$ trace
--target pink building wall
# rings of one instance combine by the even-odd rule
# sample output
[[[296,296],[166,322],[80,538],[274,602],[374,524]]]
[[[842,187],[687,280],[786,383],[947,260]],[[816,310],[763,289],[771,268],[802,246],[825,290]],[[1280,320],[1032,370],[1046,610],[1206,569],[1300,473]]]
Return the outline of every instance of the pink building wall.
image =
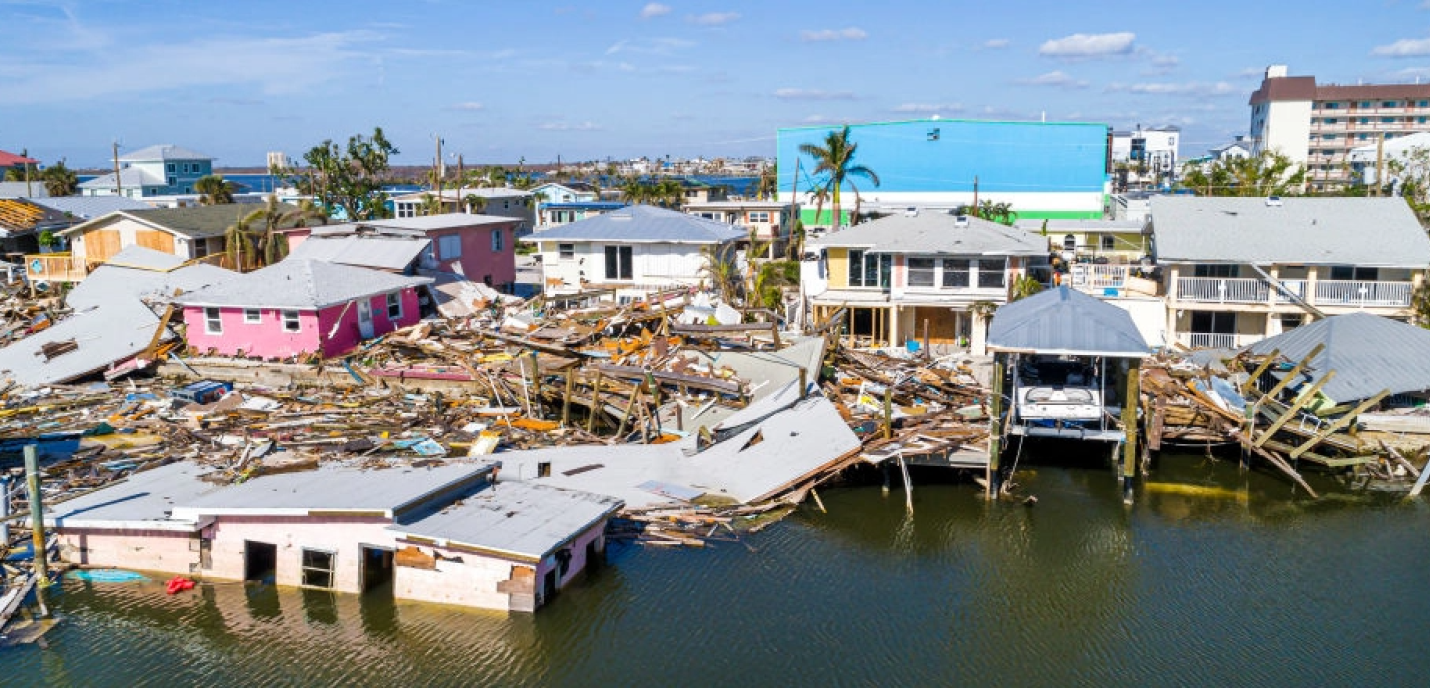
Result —
[[[394,532],[384,530],[391,520],[379,517],[254,517],[220,516],[204,533],[212,539],[212,567],[200,572],[206,576],[238,580],[244,578],[245,544],[248,540],[277,545],[275,583],[279,585],[302,586],[302,549],[307,548],[335,552],[333,589],[341,592],[360,593],[360,558],[362,545],[393,548],[395,544]]]
[[[197,569],[199,554],[197,533],[156,530],[82,529],[58,529],[59,550],[62,560],[74,564],[98,567],[119,567],[180,574],[187,574]]]
[[[433,244],[438,269],[463,275],[471,281],[482,282],[489,274],[491,285],[497,287],[515,282],[516,277],[515,262],[515,230],[519,223],[513,222],[496,225],[435,231],[427,233]],[[460,257],[452,259],[442,254],[440,248],[440,236],[457,235],[462,236]],[[492,251],[492,234],[498,230],[502,232],[502,250],[498,253]]]
[[[604,519],[595,526],[580,534],[567,545],[571,551],[571,557],[566,575],[559,578],[557,585],[558,590],[564,587],[579,573],[584,572],[587,565],[586,548],[587,544],[594,541],[598,552],[604,552],[604,527],[606,522]],[[538,567],[537,574],[538,591],[547,572],[557,568],[557,560],[554,554],[542,560]]]
[[[246,356],[267,359],[283,359],[320,351],[325,358],[344,354],[356,347],[361,340],[358,322],[358,308],[356,300],[350,307],[343,303],[319,311],[299,310],[299,332],[283,331],[282,309],[262,308],[258,324],[244,321],[244,308],[220,307],[221,333],[213,334],[206,331],[205,308],[198,306],[185,306],[183,314],[188,344],[194,349],[205,352],[211,349],[221,355],[236,356],[241,351]],[[401,291],[402,309],[401,318],[388,318],[385,293],[366,298],[372,306],[373,334],[378,336],[415,323],[420,319],[418,298],[415,288],[408,287]]]
[[[394,576],[394,594],[395,598],[507,611],[512,609],[510,594],[498,590],[500,583],[513,577],[513,568],[523,567],[531,570],[531,565],[459,551],[422,545],[416,545],[423,554],[430,555],[438,553],[442,556],[435,563],[435,570],[396,565]],[[399,548],[413,546],[404,542]]]
[[[289,251],[293,250],[311,236],[311,228],[304,227],[300,228],[292,228],[281,231],[287,238],[287,242]]]

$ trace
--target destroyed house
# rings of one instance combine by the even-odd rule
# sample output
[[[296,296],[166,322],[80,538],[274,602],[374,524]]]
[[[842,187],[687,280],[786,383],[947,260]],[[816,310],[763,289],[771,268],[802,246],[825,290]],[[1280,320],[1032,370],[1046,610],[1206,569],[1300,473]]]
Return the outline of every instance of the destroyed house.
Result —
[[[1233,348],[1245,346],[1321,317],[1360,311],[1402,320],[1412,316],[1412,294],[1424,278],[1430,259],[1430,240],[1403,198],[1239,198],[1162,196],[1151,199],[1154,258],[1161,271],[1166,302],[1166,339],[1190,348]]]
[[[927,342],[936,353],[967,348],[977,355],[984,351],[988,318],[975,304],[1000,305],[1009,301],[1010,287],[1034,265],[1045,266],[1048,251],[1046,239],[1038,235],[971,216],[916,209],[835,232],[807,245],[809,251],[822,252],[822,259],[817,265],[806,263],[804,284],[818,321],[823,321],[841,309],[847,309],[845,336],[862,346],[905,346],[912,341]]]
[[[253,272],[232,277],[175,299],[182,307],[188,346],[201,352],[269,359],[283,359],[315,354],[326,358],[346,354],[362,342],[420,321],[418,287],[431,283],[430,278],[401,276],[379,271],[318,261],[289,259]]]
[[[522,240],[538,245],[547,295],[574,293],[590,289],[614,289],[618,300],[640,299],[652,293],[674,288],[696,286],[708,280],[704,269],[707,262],[704,251],[723,247],[748,238],[747,231],[737,226],[648,205],[634,205],[569,224],[541,231]]]
[[[463,213],[372,220],[315,227],[297,227],[284,230],[291,251],[301,256],[387,270],[406,271],[417,269],[448,272],[507,292],[516,279],[514,240],[523,220],[517,218]],[[408,243],[389,243],[393,255],[376,259],[369,248],[373,239]],[[316,239],[331,240],[349,239],[349,248],[327,246],[304,249],[303,244]],[[345,253],[335,258],[330,256],[340,250]],[[308,255],[307,251],[321,251]]]
[[[260,476],[235,485],[204,475],[207,469],[190,463],[175,463],[131,475],[130,479],[66,502],[46,512],[47,525],[58,532],[61,556],[69,562],[91,566],[108,566],[353,593],[380,590],[396,598],[511,611],[535,611],[604,552],[604,523],[622,504],[616,499],[534,485],[492,485],[490,465],[473,463],[376,468],[326,464],[321,467]]]

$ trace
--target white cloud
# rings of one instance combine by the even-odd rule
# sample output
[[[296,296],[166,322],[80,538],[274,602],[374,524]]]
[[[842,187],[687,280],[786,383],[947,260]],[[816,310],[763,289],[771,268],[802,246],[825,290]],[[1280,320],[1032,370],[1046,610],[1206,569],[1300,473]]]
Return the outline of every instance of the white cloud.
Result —
[[[1032,78],[1019,80],[1019,83],[1027,85],[1075,89],[1085,88],[1089,85],[1087,81],[1077,79],[1059,70],[1055,70]]]
[[[788,100],[853,100],[857,97],[851,92],[845,91],[828,91],[816,89],[780,88],[773,93],[775,97]]]
[[[546,131],[601,131],[603,127],[589,121],[579,123],[555,122],[549,122],[538,124],[536,128]]]
[[[892,108],[892,111],[898,113],[923,114],[959,113],[965,109],[963,105],[958,103],[944,104],[910,103],[905,103]]]
[[[1245,89],[1226,82],[1205,83],[1201,82],[1187,82],[1183,83],[1169,82],[1145,82],[1130,84],[1116,83],[1110,84],[1105,90],[1109,92],[1120,92],[1144,95],[1170,95],[1202,97],[1207,96],[1221,96],[1241,94],[1246,93]]]
[[[981,49],[990,50],[1003,49],[1009,47],[1011,40],[1004,38],[996,38],[992,39],[989,39],[983,42],[980,47]]]
[[[1118,32],[1105,34],[1075,34],[1061,38],[1048,40],[1039,47],[1039,54],[1043,56],[1072,59],[1098,58],[1129,55],[1133,52],[1134,32]]]
[[[620,40],[613,44],[605,51],[605,55],[612,55],[623,52],[636,54],[669,55],[678,50],[696,46],[696,42],[687,39],[669,38],[654,38],[652,39],[628,40]]]
[[[703,26],[721,26],[735,21],[739,19],[741,14],[733,12],[713,12],[697,15],[693,15],[688,18],[690,22]]]
[[[1376,56],[1391,57],[1419,57],[1430,55],[1430,38],[1424,39],[1401,39],[1387,45],[1378,46],[1372,49],[1371,54]]]
[[[481,102],[470,101],[453,104],[447,108],[450,110],[472,112],[481,111],[485,109],[485,105]]]
[[[820,114],[812,114],[802,119],[800,123],[813,125],[826,124],[839,124],[845,121],[837,118],[833,118]]]
[[[848,27],[843,29],[804,30],[800,35],[802,40],[808,42],[820,42],[850,40],[862,40],[867,38],[867,32],[857,27]]]
[[[641,19],[648,19],[666,15],[672,11],[672,7],[660,3],[652,2],[645,5],[640,12]]]

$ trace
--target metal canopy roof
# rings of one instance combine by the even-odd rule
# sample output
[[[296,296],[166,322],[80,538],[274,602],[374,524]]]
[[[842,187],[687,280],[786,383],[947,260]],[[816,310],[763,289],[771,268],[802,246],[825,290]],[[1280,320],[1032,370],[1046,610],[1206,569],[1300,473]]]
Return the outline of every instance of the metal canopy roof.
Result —
[[[1132,358],[1144,358],[1150,355],[1150,350],[1129,314],[1124,310],[1078,291],[1062,286],[1002,306],[994,314],[988,338],[988,350],[1003,352],[1106,356]]]
[[[1387,388],[1394,394],[1430,391],[1430,332],[1420,327],[1365,313],[1352,313],[1330,317],[1250,345],[1244,349],[1261,355],[1276,349],[1289,360],[1300,361],[1318,344],[1325,344],[1325,349],[1310,362],[1308,374],[1313,382],[1320,379],[1327,371],[1336,370],[1336,375],[1320,391],[1340,404],[1371,397]]]

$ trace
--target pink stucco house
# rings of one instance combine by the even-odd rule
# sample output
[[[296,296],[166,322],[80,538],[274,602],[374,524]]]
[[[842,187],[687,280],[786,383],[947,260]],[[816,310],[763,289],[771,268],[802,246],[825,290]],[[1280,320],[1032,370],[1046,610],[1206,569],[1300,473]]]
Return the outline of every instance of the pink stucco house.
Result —
[[[420,318],[417,288],[432,282],[430,278],[404,276],[381,271],[311,260],[286,260],[253,272],[238,275],[176,298],[175,303],[182,306],[188,345],[196,350],[230,356],[281,359],[317,353],[324,357],[340,356],[354,349],[359,343],[417,322]]]
[[[239,484],[216,484],[202,479],[208,468],[184,461],[137,473],[121,482],[58,505],[46,512],[47,525],[58,534],[60,557],[76,565],[111,566],[212,579],[242,580],[351,593],[381,592],[395,598],[510,611],[533,611],[547,602],[604,552],[605,522],[623,503],[611,497],[530,484],[491,484],[492,464],[450,461],[440,466],[395,465],[379,469],[328,463],[315,470],[259,476]]]
[[[449,213],[429,216],[371,220],[355,223],[284,229],[290,249],[295,251],[310,237],[379,236],[429,241],[414,261],[401,270],[409,273],[417,269],[447,272],[506,291],[516,280],[515,255],[514,249],[517,231],[524,221],[508,217],[462,213]]]

